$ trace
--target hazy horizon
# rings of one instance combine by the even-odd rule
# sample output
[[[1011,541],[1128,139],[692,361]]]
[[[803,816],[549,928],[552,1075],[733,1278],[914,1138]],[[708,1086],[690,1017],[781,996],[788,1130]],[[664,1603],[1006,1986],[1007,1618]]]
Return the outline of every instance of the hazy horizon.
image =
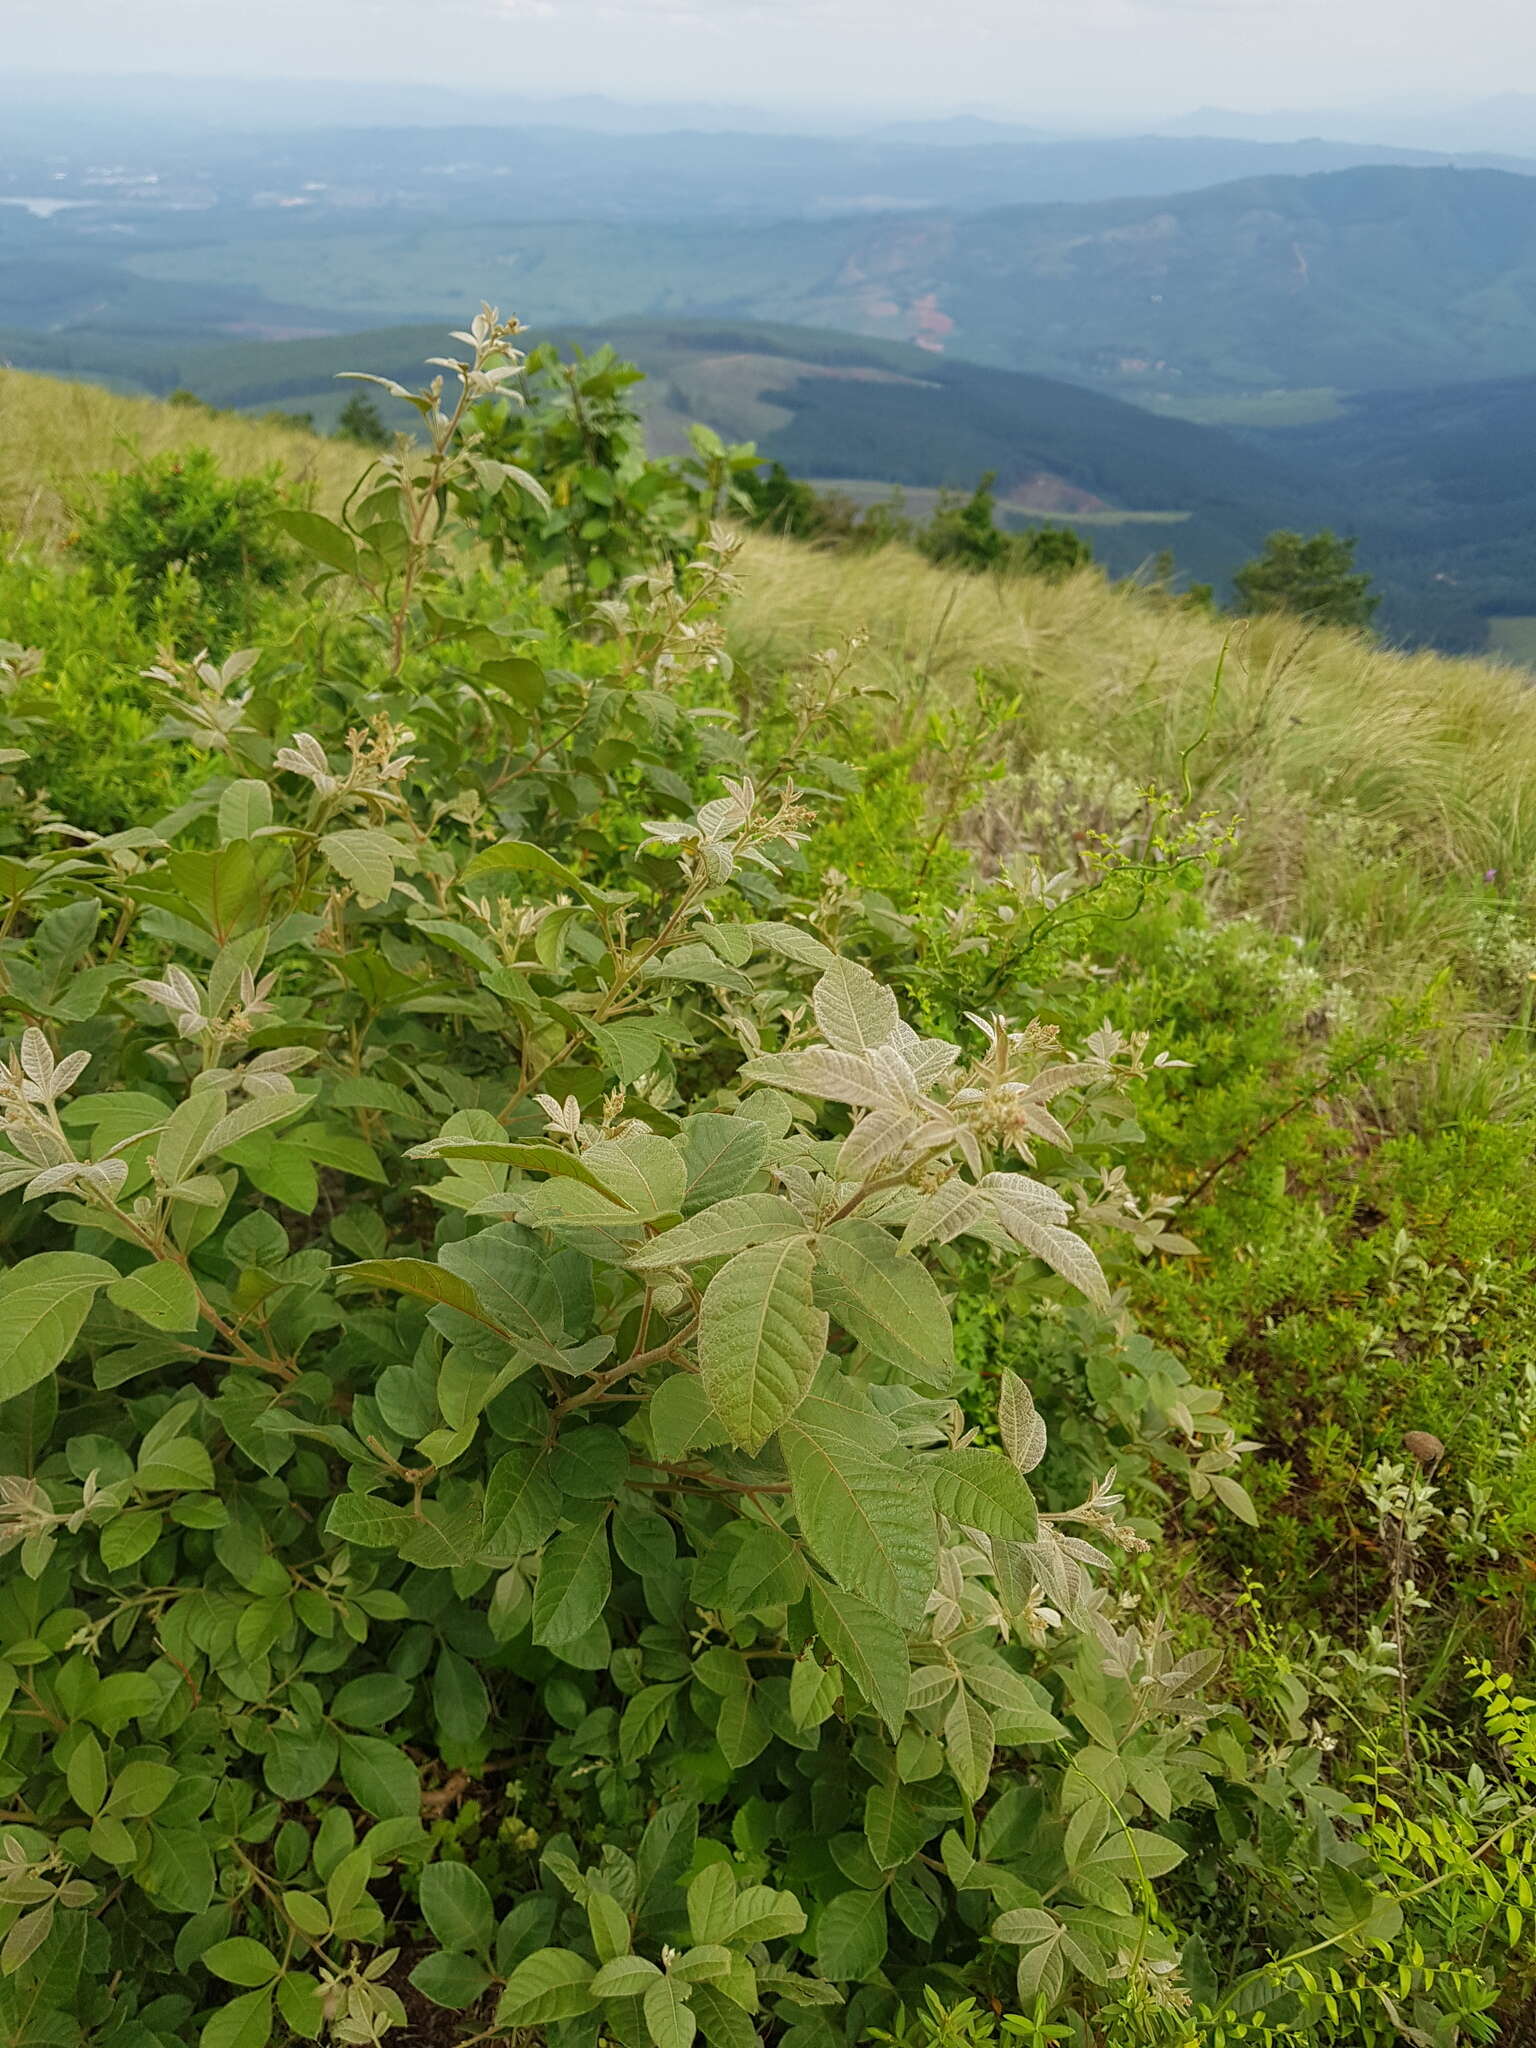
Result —
[[[1451,22],[1441,0],[1248,0],[954,0],[940,13],[900,0],[671,0],[403,0],[272,0],[259,12],[222,0],[142,0],[129,14],[118,0],[83,0],[63,15],[52,0],[10,0],[4,70],[27,76],[76,73],[84,49],[93,75],[407,91],[413,86],[523,98],[601,96],[629,103],[723,101],[764,113],[965,114],[1059,126],[1168,121],[1209,105],[1283,118],[1290,109],[1391,112],[1394,100],[1432,109],[1507,93],[1510,76],[1536,75],[1536,13],[1522,0],[1464,0]]]

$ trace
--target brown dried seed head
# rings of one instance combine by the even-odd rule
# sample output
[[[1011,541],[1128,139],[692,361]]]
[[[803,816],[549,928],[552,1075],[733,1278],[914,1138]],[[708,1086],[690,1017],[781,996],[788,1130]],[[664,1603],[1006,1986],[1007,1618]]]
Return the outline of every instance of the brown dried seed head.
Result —
[[[1438,1437],[1426,1431],[1410,1430],[1405,1433],[1402,1440],[1404,1448],[1425,1468],[1434,1467],[1445,1455],[1446,1447]]]

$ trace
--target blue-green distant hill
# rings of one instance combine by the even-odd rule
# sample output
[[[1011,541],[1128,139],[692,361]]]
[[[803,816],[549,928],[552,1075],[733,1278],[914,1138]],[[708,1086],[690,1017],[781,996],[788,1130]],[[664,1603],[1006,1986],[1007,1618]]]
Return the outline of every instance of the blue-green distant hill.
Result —
[[[547,222],[522,213],[509,181],[493,218],[395,218],[385,229],[371,212],[198,213],[141,219],[121,238],[92,232],[89,212],[46,220],[0,218],[0,324],[44,332],[62,349],[80,329],[113,330],[129,359],[142,338],[215,332],[275,335],[447,320],[478,295],[546,323],[723,318],[802,325],[921,345],[945,356],[1068,379],[1142,401],[1178,401],[1292,388],[1376,389],[1536,373],[1536,179],[1497,171],[1390,167],[1252,180],[1179,195],[965,212],[934,210],[831,219]]]

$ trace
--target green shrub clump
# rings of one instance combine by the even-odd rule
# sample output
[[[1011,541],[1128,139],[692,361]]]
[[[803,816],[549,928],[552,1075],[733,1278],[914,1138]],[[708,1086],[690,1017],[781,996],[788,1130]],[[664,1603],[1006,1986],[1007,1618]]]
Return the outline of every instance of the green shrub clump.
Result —
[[[78,510],[71,544],[99,590],[125,587],[141,624],[155,626],[169,639],[190,631],[225,643],[248,628],[264,594],[282,588],[294,575],[295,557],[275,530],[272,515],[282,501],[277,472],[244,478],[225,477],[209,449],[193,448],[160,456],[127,472],[99,478],[95,499]]]

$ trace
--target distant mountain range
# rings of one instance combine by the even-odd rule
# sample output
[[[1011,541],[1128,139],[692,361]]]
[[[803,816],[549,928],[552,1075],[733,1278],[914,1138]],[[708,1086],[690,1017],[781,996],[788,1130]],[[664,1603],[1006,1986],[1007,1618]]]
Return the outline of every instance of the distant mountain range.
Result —
[[[1529,158],[1481,152],[1457,156],[1371,141],[1163,135],[1057,137],[980,121],[913,122],[842,136],[696,128],[631,132],[593,129],[581,120],[581,102],[566,102],[498,121],[462,119],[262,130],[146,120],[143,111],[59,123],[36,108],[10,110],[0,158],[0,195],[82,201],[96,211],[82,230],[109,220],[135,237],[167,233],[173,241],[197,224],[176,218],[189,211],[224,238],[252,232],[242,217],[253,211],[267,228],[280,210],[357,229],[379,215],[454,221],[775,220],[919,209],[977,212],[1011,205],[1105,201],[1190,191],[1245,178],[1308,175],[1361,166],[1490,168],[1536,174],[1536,138]]]
[[[1438,151],[1501,151],[1524,154],[1536,151],[1536,94],[1514,91],[1466,101],[1393,100],[1345,108],[1279,110],[1260,114],[1206,106],[1175,119],[1148,124],[1157,133],[1278,141],[1309,137],[1415,146]]]
[[[11,69],[0,77],[0,129],[13,144],[24,137],[82,127],[119,136],[172,125],[179,131],[275,133],[350,127],[560,127],[607,135],[704,132],[892,140],[937,145],[1101,138],[1136,133],[1287,143],[1308,139],[1455,153],[1473,151],[1536,155],[1536,93],[1512,91],[1470,99],[1395,98],[1347,105],[1253,110],[1205,106],[1173,114],[1147,106],[1134,116],[1075,118],[1008,112],[1002,105],[948,111],[886,110],[868,104],[631,100],[593,92],[535,92],[401,80],[156,75],[48,74]]]

